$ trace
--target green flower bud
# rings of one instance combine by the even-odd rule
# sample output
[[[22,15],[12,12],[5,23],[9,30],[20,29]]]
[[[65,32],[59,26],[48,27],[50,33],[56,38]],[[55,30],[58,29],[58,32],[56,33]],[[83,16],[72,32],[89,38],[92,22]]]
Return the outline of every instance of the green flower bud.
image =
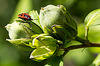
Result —
[[[20,22],[21,24],[21,26],[22,24],[24,28],[29,29],[27,30],[28,32],[30,28],[33,33],[34,31],[34,34],[38,34],[43,33],[42,29],[41,29],[40,25],[37,24],[31,21],[25,21],[21,19],[15,19],[16,22]],[[30,25],[31,26],[27,26],[23,24],[26,23]],[[39,22],[37,20],[39,19],[35,20],[35,21]],[[26,28],[27,27],[29,28]]]
[[[31,37],[27,34],[27,32],[24,28],[24,26],[19,23],[21,22],[15,22],[17,21],[13,22],[12,24],[7,24],[9,25],[5,26],[8,32],[9,32],[9,36],[11,40],[16,39],[27,38]],[[23,23],[24,25],[29,27],[30,26],[26,23]],[[26,28],[27,28],[27,27],[26,26]],[[32,32],[32,31],[31,30],[31,32]],[[33,34],[34,34],[34,33],[33,32]]]
[[[30,27],[28,23],[22,23],[14,21],[12,24],[7,24],[9,25],[5,26],[7,30],[9,33],[9,35],[10,39],[5,39],[14,45],[20,47],[21,48],[22,46],[24,51],[25,50],[26,51],[25,49],[27,48],[27,52],[30,48],[31,50],[31,47],[29,47],[29,43],[32,42],[32,39],[29,38],[35,33],[30,29],[28,28]]]
[[[36,47],[36,49],[31,53],[30,58],[34,60],[39,62],[45,59],[47,59],[54,55],[54,54],[57,49],[57,40],[50,36],[48,36],[44,34],[40,34],[40,35],[34,38],[33,41],[32,46]]]
[[[15,20],[12,24],[7,24],[9,25],[5,26],[8,32],[9,32],[9,36],[11,40],[14,39],[28,38],[31,38],[32,35],[37,34],[43,33],[42,32],[42,30],[34,23],[32,23],[32,29],[29,24],[29,23],[26,22],[19,19]]]
[[[57,39],[58,37],[62,39],[63,40],[65,40],[65,38],[71,39],[76,36],[77,32],[77,26],[74,20],[70,15],[64,6],[61,5],[57,6],[51,5],[49,5],[45,7],[40,10],[40,23],[45,33],[47,33],[53,36],[54,35],[56,34]],[[61,28],[60,30],[58,26],[57,28],[56,25],[62,26],[61,27],[62,29]],[[58,31],[57,29],[56,31],[55,27],[56,28],[59,29]],[[65,30],[62,31],[63,28]],[[70,37],[67,37],[68,36]]]
[[[31,42],[32,42],[31,36],[37,34],[42,33],[42,31],[36,24],[32,23],[32,29],[30,26],[27,22],[21,20],[21,19],[17,19],[11,24],[7,24],[9,25],[5,26],[7,30],[9,33],[9,37],[11,38],[6,40],[13,44],[19,47],[24,48],[31,48],[29,47],[33,48],[35,48],[31,46]]]

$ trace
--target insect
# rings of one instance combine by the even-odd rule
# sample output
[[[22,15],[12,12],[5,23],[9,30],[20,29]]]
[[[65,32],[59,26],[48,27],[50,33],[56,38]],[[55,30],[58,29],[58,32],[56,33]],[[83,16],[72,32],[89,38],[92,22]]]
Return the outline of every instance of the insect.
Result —
[[[26,21],[27,20],[32,21],[30,20],[34,20],[30,18],[32,17],[28,14],[26,13],[22,13],[18,15],[18,18],[20,18]]]
[[[18,15],[18,18],[25,20],[28,24],[29,22],[30,27],[32,28],[31,24],[31,20],[33,20],[29,14],[25,13],[22,13]]]

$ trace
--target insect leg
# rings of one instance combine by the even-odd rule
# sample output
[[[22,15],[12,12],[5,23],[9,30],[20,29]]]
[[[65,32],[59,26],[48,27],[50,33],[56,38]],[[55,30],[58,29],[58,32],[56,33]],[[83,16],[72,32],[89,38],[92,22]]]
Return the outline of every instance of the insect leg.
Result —
[[[29,24],[32,30],[32,25],[30,20]]]

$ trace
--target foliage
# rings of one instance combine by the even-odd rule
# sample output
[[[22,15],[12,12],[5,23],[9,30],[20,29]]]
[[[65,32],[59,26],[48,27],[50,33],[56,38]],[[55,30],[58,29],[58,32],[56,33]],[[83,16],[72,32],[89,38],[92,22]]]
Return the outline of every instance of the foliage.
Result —
[[[38,21],[38,22],[31,21],[31,23],[28,19],[27,22],[26,22],[22,20],[16,20],[11,24],[7,24],[9,25],[5,26],[9,34],[10,39],[9,40],[7,39],[10,43],[17,45],[15,46],[20,46],[24,47],[26,46],[32,48],[33,48],[33,50],[30,56],[30,58],[34,60],[34,61],[38,61],[38,62],[42,61],[46,59],[50,59],[49,64],[51,66],[63,66],[63,61],[60,59],[63,59],[64,55],[66,55],[67,54],[69,50],[80,48],[87,47],[96,47],[100,46],[98,43],[93,43],[89,41],[88,36],[88,32],[92,22],[92,25],[99,25],[99,17],[100,19],[98,12],[99,14],[99,9],[92,12],[86,17],[85,21],[85,25],[86,29],[85,28],[86,33],[85,34],[86,40],[81,38],[77,36],[77,26],[75,22],[68,12],[67,11],[65,7],[61,5],[56,6],[52,5],[48,5],[40,10],[40,15],[38,15],[36,11],[30,12],[30,15],[32,15],[32,19],[34,19],[34,17],[37,17]],[[83,44],[81,45],[77,45],[75,46],[70,44],[70,40],[71,41],[73,40],[77,41]],[[57,58],[59,58],[57,63],[56,64],[52,62]],[[65,47],[62,45],[67,45],[70,47]],[[51,57],[54,59],[51,59],[49,58]],[[48,65],[48,64],[47,62],[46,66]],[[92,14],[92,18],[91,16]],[[42,31],[43,29],[43,33]],[[27,42],[26,40],[27,38]],[[60,56],[62,57],[59,57]]]
[[[16,0],[7,2],[6,0],[3,0],[4,4],[2,2],[2,7],[0,11],[1,17],[0,15],[1,19],[0,19],[2,22],[0,24],[0,50],[1,48],[0,53],[0,66],[16,66],[14,65],[19,66],[32,66],[33,64],[37,66],[40,65],[38,66],[42,65],[40,61],[39,64],[36,62],[34,62],[27,57],[29,57],[29,53],[31,53],[34,48],[35,50],[35,47],[31,46],[32,44],[31,45],[31,40],[29,40],[29,45],[27,41],[25,42],[22,40],[18,40],[19,44],[21,42],[26,46],[18,46],[17,44],[17,47],[22,49],[26,51],[27,50],[30,52],[24,52],[15,48],[15,47],[7,42],[5,42],[5,37],[6,39],[7,35],[6,31],[4,31],[4,25],[6,25],[10,18],[11,21],[12,23],[16,16],[17,19],[17,15],[20,13],[22,13],[21,9],[24,10],[24,12],[28,12],[34,8],[35,9],[39,11],[41,6],[42,7],[45,6],[49,4],[53,4],[55,5],[62,4],[69,9],[66,10],[69,11],[74,18],[78,25],[78,36],[82,37],[80,38],[85,38],[84,34],[85,32],[83,31],[87,31],[86,34],[87,34],[86,37],[88,36],[87,40],[88,39],[91,42],[95,42],[100,43],[100,33],[99,26],[100,28],[99,24],[98,26],[89,26],[89,31],[84,29],[83,20],[87,14],[91,11],[95,9],[99,8],[100,4],[99,3],[100,1],[98,0],[97,0],[94,2],[93,0],[89,1],[85,0],[77,1],[79,0],[64,0],[63,2],[59,0],[59,3],[58,0],[54,0],[48,1],[42,0],[38,1],[40,0],[27,0],[25,1],[23,2],[23,0],[18,1]],[[96,59],[94,62],[93,61],[95,58],[99,52],[100,48],[93,47],[93,48],[84,49],[75,50],[68,52],[64,58],[64,65],[71,66],[89,66],[92,62],[94,63],[92,64],[99,65],[99,59],[98,59],[99,57],[96,58],[97,60],[98,58],[97,62]],[[73,45],[82,45],[78,42],[74,41],[67,40],[69,41],[65,41],[64,46],[66,48]],[[39,20],[33,20],[32,22],[38,23],[41,20],[37,19]],[[12,20],[11,17],[12,15],[14,11],[14,9],[16,14],[13,15]],[[23,9],[22,9],[22,5],[24,5],[28,6],[27,7],[23,7]],[[59,44],[63,44],[61,43],[63,42],[58,40]],[[40,18],[37,16],[33,18],[36,18],[34,19]],[[37,24],[38,25],[41,29],[41,25]],[[28,14],[32,13],[31,14],[33,13],[31,12],[36,13],[32,11]],[[54,26],[54,30],[56,33],[56,30]],[[16,4],[20,3],[20,5],[16,5]],[[34,37],[38,36],[38,34],[33,36],[36,36]],[[91,12],[90,14],[90,19],[91,17]],[[26,27],[24,26],[24,28],[28,28]],[[51,63],[53,62],[49,63],[49,66]],[[26,4],[27,3],[30,3],[28,4],[26,5]],[[95,12],[97,10],[93,11]],[[98,21],[98,20],[99,19],[95,20]],[[92,21],[91,25],[93,23]],[[82,50],[84,51],[82,52],[81,52]],[[25,4],[24,2],[26,2],[26,3]],[[7,5],[8,7],[5,6]],[[86,18],[87,19],[88,15]],[[16,44],[16,39],[15,42]],[[13,44],[15,45],[14,42]],[[27,64],[24,63],[26,62]],[[16,11],[15,9],[16,7]],[[80,24],[81,22],[82,24]],[[35,25],[34,23],[33,25]],[[57,26],[59,26],[58,24]],[[27,40],[26,38],[25,40]],[[67,47],[66,45],[67,43]],[[59,55],[58,53],[57,55]],[[9,59],[9,63],[8,61]],[[31,48],[33,49],[30,49]],[[61,50],[62,52],[62,49]],[[48,63],[47,64],[48,66]]]

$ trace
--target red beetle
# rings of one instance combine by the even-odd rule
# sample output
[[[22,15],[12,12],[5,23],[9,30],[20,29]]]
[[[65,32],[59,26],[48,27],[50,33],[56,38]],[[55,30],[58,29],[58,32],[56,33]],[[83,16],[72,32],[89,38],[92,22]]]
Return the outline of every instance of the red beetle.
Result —
[[[26,21],[27,20],[32,21],[30,20],[34,20],[30,18],[32,17],[28,14],[26,13],[22,13],[18,15],[18,18],[20,18]]]
[[[29,24],[32,29],[31,20],[34,20],[30,18],[32,17],[28,14],[26,13],[22,13],[18,15],[18,18],[20,18],[24,20],[28,23],[29,23]],[[29,21],[31,22],[28,22]]]

